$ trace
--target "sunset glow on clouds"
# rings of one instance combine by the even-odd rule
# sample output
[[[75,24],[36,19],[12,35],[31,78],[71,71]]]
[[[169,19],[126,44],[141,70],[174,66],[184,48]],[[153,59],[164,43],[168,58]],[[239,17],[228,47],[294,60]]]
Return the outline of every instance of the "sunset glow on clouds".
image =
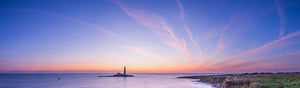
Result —
[[[124,65],[128,66],[128,71],[133,72],[201,72],[205,73],[214,72],[243,72],[266,71],[274,72],[281,71],[300,71],[299,66],[300,58],[300,1],[294,1],[272,0],[258,1],[246,1],[242,0],[222,1],[180,0],[151,0],[147,1],[123,0],[102,0],[100,1],[82,1],[78,2],[64,1],[3,1],[0,7],[0,15],[1,19],[0,24],[0,72],[23,71],[50,71],[116,72],[121,70]]]

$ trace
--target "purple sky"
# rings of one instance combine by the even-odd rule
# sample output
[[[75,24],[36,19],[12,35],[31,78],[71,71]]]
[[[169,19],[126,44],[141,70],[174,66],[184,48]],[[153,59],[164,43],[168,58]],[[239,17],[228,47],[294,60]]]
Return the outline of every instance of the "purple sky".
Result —
[[[206,73],[213,72],[257,72],[300,71],[300,27],[300,1],[294,0],[285,1],[281,0],[231,0],[227,1],[213,0],[208,1],[200,0],[81,0],[77,1],[65,0],[30,0],[26,1],[18,0],[0,1],[0,72],[21,71],[79,71],[95,71],[108,72],[121,70],[124,65],[128,66],[128,71],[135,72],[202,72]]]

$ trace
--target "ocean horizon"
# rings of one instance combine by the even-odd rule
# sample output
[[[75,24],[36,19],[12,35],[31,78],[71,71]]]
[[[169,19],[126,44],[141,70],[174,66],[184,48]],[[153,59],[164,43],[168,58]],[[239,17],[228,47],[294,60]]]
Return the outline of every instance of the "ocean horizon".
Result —
[[[215,88],[210,84],[198,82],[197,83],[197,79],[182,79],[176,78],[181,76],[202,75],[212,75],[215,73],[209,74],[211,73],[204,73],[206,74],[200,73],[128,73],[134,75],[134,77],[97,77],[99,76],[103,76],[112,75],[115,73],[0,73],[0,88]]]

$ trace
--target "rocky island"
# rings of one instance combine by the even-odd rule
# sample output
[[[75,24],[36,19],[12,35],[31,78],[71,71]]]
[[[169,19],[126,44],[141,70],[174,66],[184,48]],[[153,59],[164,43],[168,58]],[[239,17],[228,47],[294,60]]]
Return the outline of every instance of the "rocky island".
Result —
[[[97,76],[100,77],[135,77],[132,75],[126,75],[119,73],[114,74],[116,75],[104,76]]]
[[[182,78],[199,79],[198,81],[200,82],[209,83],[218,88],[300,88],[300,72],[286,73],[280,72],[278,73],[252,73],[232,74],[217,75],[195,76],[189,76],[179,77],[177,78]]]
[[[126,66],[124,66],[124,74],[118,73],[114,74],[116,75],[104,76],[97,76],[100,77],[135,77],[132,75],[127,75],[126,72]]]

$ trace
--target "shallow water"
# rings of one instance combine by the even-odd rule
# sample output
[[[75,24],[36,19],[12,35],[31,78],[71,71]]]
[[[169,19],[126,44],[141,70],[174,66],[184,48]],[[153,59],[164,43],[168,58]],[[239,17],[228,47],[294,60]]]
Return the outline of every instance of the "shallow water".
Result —
[[[132,74],[136,77],[129,77],[125,78],[121,77],[98,77],[96,76],[103,75],[111,75],[113,74],[89,73],[71,73],[73,74],[67,73],[60,74],[50,73],[45,74],[41,73],[37,74],[29,73],[31,74],[0,74],[0,88],[214,88],[209,84],[208,84],[197,82],[192,82],[197,80],[193,79],[181,79],[175,78],[180,76],[199,75],[208,75],[206,74],[153,74]],[[61,79],[59,80],[56,78],[60,77]]]

